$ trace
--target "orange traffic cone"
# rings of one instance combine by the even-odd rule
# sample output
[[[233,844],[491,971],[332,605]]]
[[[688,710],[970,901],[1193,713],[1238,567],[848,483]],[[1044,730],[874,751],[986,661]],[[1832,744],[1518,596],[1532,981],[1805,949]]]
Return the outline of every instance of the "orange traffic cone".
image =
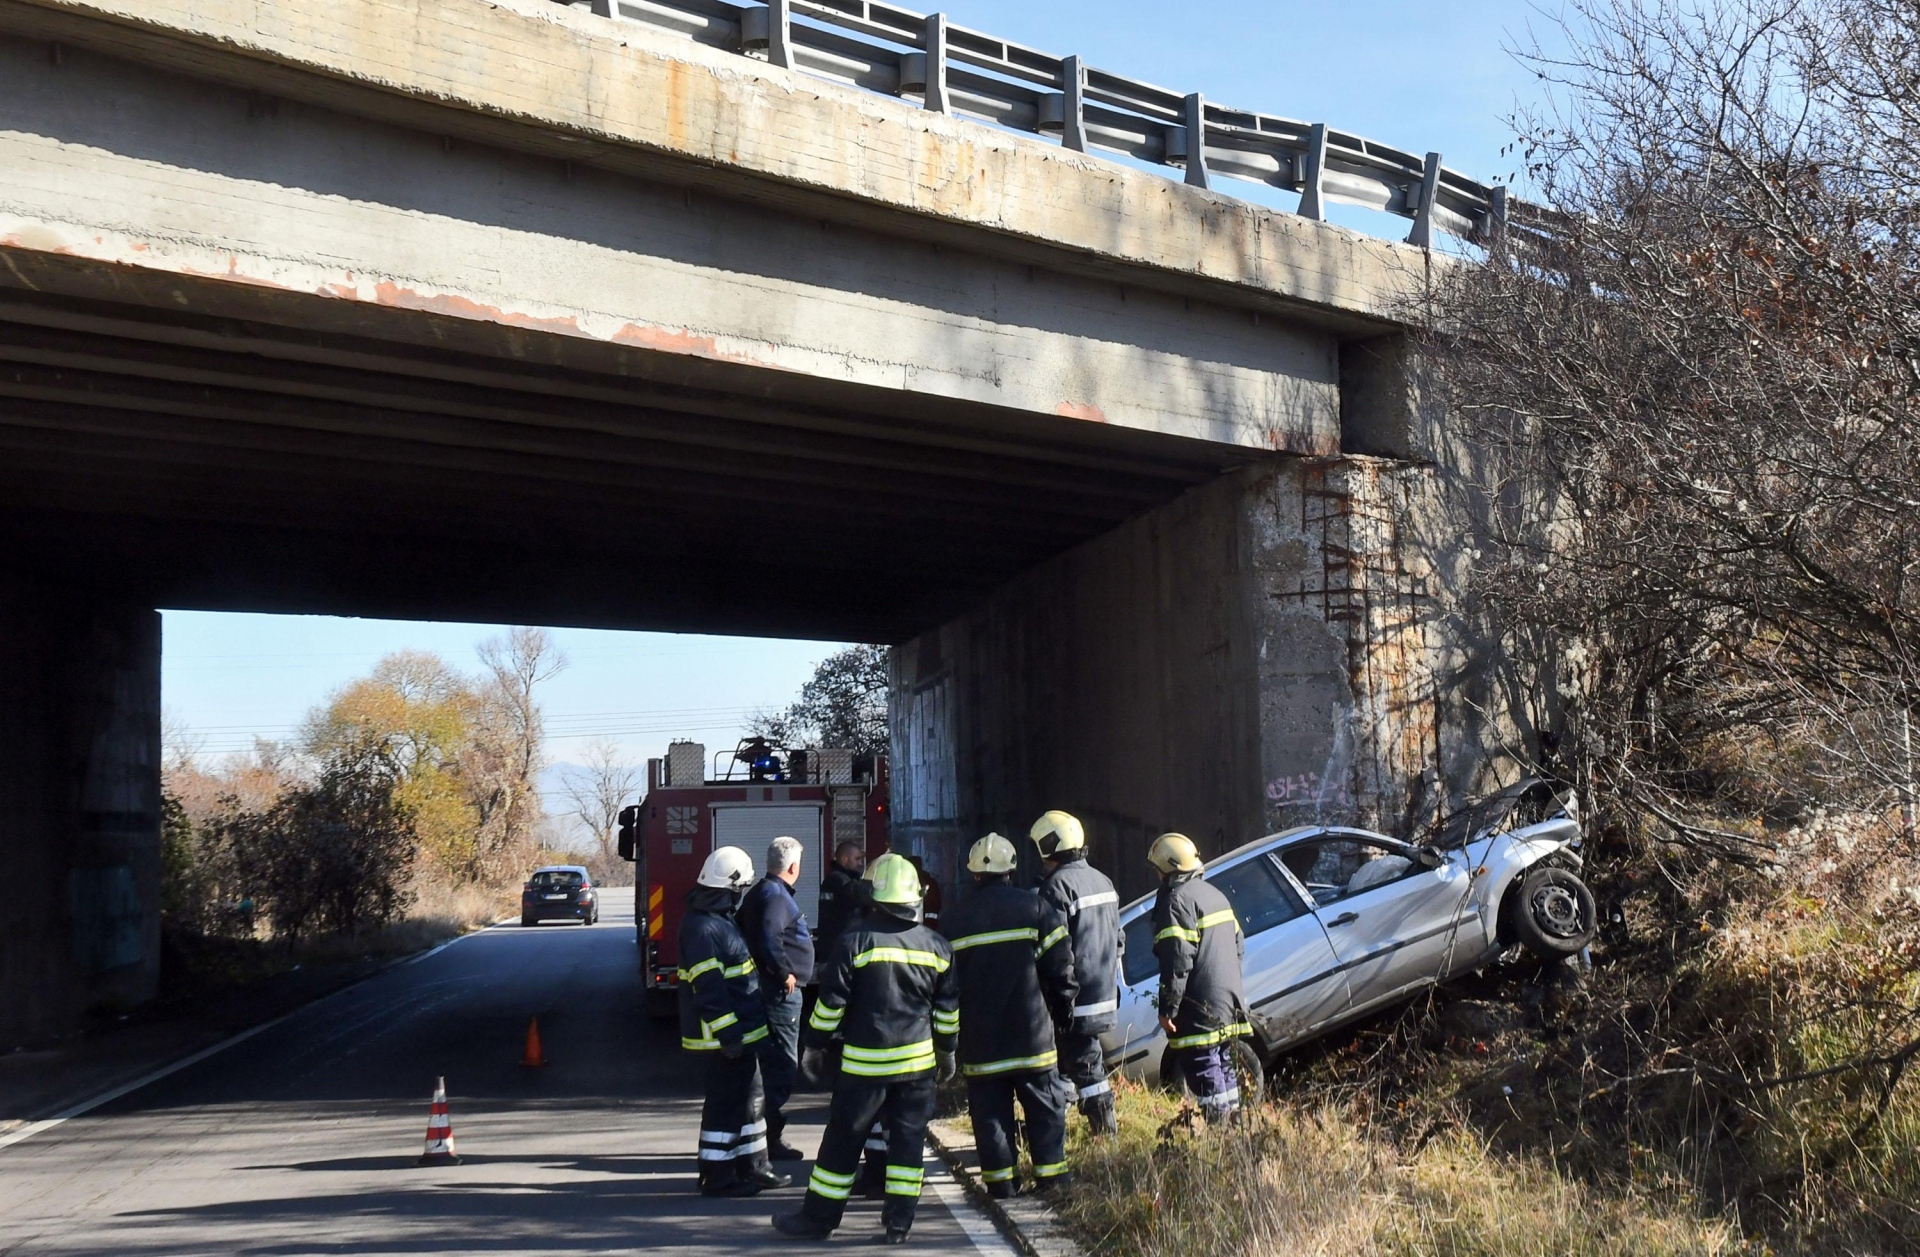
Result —
[[[536,1017],[530,1019],[523,1057],[520,1063],[523,1067],[543,1067],[548,1063],[543,1053]]]
[[[461,1164],[461,1158],[456,1155],[443,1076],[437,1082],[432,1102],[424,1152],[417,1164],[424,1165]]]

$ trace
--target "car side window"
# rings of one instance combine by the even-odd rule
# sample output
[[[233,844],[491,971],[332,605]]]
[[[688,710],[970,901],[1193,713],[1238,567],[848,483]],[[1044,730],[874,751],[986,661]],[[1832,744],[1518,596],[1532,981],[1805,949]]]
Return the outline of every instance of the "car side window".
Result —
[[[1123,976],[1127,985],[1137,985],[1158,975],[1159,963],[1153,949],[1152,926],[1152,911],[1143,912],[1124,927],[1122,932],[1123,950]]]
[[[1281,859],[1291,873],[1308,889],[1317,906],[1324,906],[1422,871],[1421,865],[1388,848],[1348,837],[1337,837],[1295,844],[1281,853]]]
[[[1233,908],[1244,935],[1251,937],[1293,918],[1305,911],[1305,906],[1276,873],[1268,857],[1259,855],[1210,876],[1206,879],[1226,897]]]

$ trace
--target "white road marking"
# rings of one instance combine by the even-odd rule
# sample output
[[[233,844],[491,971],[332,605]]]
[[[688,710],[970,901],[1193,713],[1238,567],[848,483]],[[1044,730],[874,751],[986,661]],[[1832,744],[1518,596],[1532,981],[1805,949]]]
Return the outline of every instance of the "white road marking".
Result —
[[[496,928],[489,926],[449,940],[418,956],[386,966],[360,980],[158,1069],[78,1103],[47,1118],[35,1121],[0,1136],[0,1149],[5,1149],[189,1067],[270,1029],[301,1013],[353,990],[390,970],[422,961],[459,942]]]
[[[927,1186],[940,1201],[978,1251],[1000,1257],[1017,1257],[1017,1253],[986,1214],[976,1206],[948,1167],[935,1157],[929,1156],[925,1162],[935,1171],[924,1179]]]

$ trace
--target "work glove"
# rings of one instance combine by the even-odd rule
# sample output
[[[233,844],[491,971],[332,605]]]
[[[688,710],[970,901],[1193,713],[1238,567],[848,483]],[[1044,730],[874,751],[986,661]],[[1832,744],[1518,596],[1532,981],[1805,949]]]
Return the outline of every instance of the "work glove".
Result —
[[[724,1059],[731,1061],[738,1060],[744,1055],[745,1048],[742,1042],[723,1043],[720,1049],[721,1054]]]
[[[800,1063],[801,1074],[810,1085],[817,1086],[823,1085],[827,1070],[829,1054],[825,1048],[813,1047],[802,1052]]]
[[[943,1084],[951,1080],[957,1072],[957,1063],[956,1054],[951,1051],[937,1051],[936,1055],[937,1065],[937,1082]]]

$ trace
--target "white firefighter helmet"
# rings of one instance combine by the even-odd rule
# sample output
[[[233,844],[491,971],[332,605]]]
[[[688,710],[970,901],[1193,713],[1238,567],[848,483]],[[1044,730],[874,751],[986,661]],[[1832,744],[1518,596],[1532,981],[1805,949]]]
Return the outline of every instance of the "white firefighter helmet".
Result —
[[[715,849],[703,865],[697,879],[698,886],[734,890],[744,890],[754,879],[753,867],[750,857],[738,847],[724,846]]]
[[[1011,841],[996,832],[988,834],[977,841],[971,847],[967,863],[968,871],[983,874],[1007,874],[1013,872],[1017,863],[1017,854]]]

